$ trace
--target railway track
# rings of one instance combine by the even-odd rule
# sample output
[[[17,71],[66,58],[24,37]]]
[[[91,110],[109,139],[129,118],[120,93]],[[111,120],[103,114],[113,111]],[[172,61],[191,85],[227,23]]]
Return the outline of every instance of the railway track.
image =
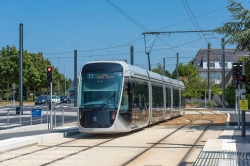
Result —
[[[124,158],[120,161],[112,165],[133,165],[134,161],[143,156],[143,154],[147,153],[154,149],[158,145],[159,145],[165,140],[166,140],[186,127],[194,125],[198,121],[209,121],[205,118],[207,115],[200,112],[195,118],[185,119],[188,123],[186,125],[182,125],[177,127],[167,134],[157,139],[152,139],[152,145],[148,146],[149,141],[145,140],[145,143],[141,146],[134,144],[129,146],[123,143],[119,143],[119,146],[117,145],[119,141],[123,140],[127,141],[130,139],[137,138],[141,138],[142,136],[135,137],[144,133],[150,130],[155,131],[154,127],[157,127],[157,124],[146,128],[141,131],[137,131],[129,133],[109,135],[90,135],[73,140],[51,145],[39,145],[37,150],[30,150],[29,152],[2,160],[0,158],[0,163],[8,165],[8,160],[10,164],[12,160],[21,161],[21,163],[32,155],[36,154],[40,154],[40,158],[38,155],[38,159],[42,158],[41,154],[50,154],[56,151],[63,151],[66,149],[76,149],[67,153],[63,153],[59,155],[55,155],[50,158],[46,158],[42,161],[36,163],[32,165],[56,165],[65,161],[69,160],[76,163],[73,165],[78,165],[78,160],[73,161],[72,158],[78,158],[75,156],[87,156],[93,152],[104,151],[108,154],[103,153],[102,155],[109,157],[108,153],[111,153],[112,150],[117,151],[122,151],[122,149],[129,149],[126,151],[132,150],[137,151],[128,155],[124,153]],[[213,121],[212,120],[207,124],[204,130],[192,145],[189,145],[189,149],[185,155],[182,155],[183,157],[179,159],[179,165],[184,165],[188,163],[188,159],[192,153],[193,150],[198,147],[197,144],[202,137]],[[83,162],[87,162],[87,158],[86,160],[79,160],[79,165]],[[157,132],[163,135],[161,131]],[[123,154],[121,154],[115,154],[119,156]],[[215,113],[212,114],[216,115]],[[187,149],[187,147],[184,148]],[[115,156],[114,159],[115,162]]]
[[[167,135],[162,138],[154,144],[143,151],[137,155],[130,159],[121,165],[125,166],[128,165],[138,158],[139,157],[146,153],[148,151],[155,147],[159,144],[164,140],[171,136],[175,133],[182,129],[183,128],[189,125],[194,121],[199,120],[203,115],[203,113],[201,113],[201,115],[196,119],[195,120],[187,119],[185,120],[191,121],[185,125],[182,126],[178,128],[174,131]],[[186,158],[183,158],[183,163],[185,159]],[[187,154],[186,154],[187,156],[189,155]],[[190,153],[189,151],[188,153]]]

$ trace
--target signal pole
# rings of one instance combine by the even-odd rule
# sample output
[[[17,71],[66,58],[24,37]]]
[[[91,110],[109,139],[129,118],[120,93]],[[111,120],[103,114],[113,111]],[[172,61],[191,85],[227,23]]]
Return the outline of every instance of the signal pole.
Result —
[[[242,137],[245,137],[245,110],[241,110],[242,112],[242,131],[241,129],[242,133]],[[245,75],[245,64],[243,59],[242,66],[242,75]],[[242,89],[245,89],[245,81],[244,83],[245,79],[242,83]],[[245,94],[244,92],[244,97],[240,96],[243,98],[241,99],[245,99]]]
[[[50,100],[51,98],[50,103],[50,128],[52,131],[53,127],[53,123],[52,110],[52,82],[50,82]],[[55,116],[56,116],[56,115],[55,114]]]

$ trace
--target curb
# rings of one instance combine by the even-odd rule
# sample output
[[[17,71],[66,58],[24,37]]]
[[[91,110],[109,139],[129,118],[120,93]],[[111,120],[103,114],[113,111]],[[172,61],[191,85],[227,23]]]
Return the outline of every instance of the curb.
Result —
[[[38,135],[32,136],[28,136],[17,138],[13,138],[5,140],[0,141],[0,154],[5,153],[12,150],[15,150],[23,148],[30,146],[36,145],[39,143],[43,143],[51,140],[51,138],[55,139],[59,139],[70,136],[75,135],[80,133],[79,130],[74,129],[70,129],[72,130],[60,133],[53,133]]]
[[[227,115],[226,126],[229,126],[230,120],[230,114],[228,112]]]
[[[20,127],[10,129],[2,130],[1,129],[0,134],[4,134],[17,132],[32,131],[37,130],[41,130],[48,129],[48,125],[47,123],[45,124],[41,124],[29,126],[25,126],[20,128]]]

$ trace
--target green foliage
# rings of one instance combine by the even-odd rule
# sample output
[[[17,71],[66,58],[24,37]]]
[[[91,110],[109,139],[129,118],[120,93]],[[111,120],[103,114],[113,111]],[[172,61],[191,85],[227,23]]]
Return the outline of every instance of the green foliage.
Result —
[[[186,88],[185,95],[186,98],[200,98],[205,95],[204,94],[205,89],[207,89],[207,85],[206,80],[202,80],[200,76],[196,67],[190,63],[186,65],[185,65],[182,63],[180,63],[178,67],[178,75],[180,80],[183,81],[184,84]],[[163,66],[159,63],[156,68],[152,70],[153,72],[164,75],[163,72],[164,74]],[[176,68],[173,73],[174,74],[171,74],[167,71],[165,71],[165,75],[167,76],[175,79],[176,75]]]
[[[237,87],[235,85],[229,84],[226,88],[226,100],[229,104],[231,106],[235,106],[235,91]]]
[[[46,79],[47,71],[46,73],[47,66],[52,66],[49,60],[43,57],[42,53],[30,53],[24,50],[23,55],[23,83],[25,92],[26,100],[28,100],[28,93],[32,93],[36,96],[47,93],[50,91],[49,85]],[[0,79],[0,94],[3,99],[5,95],[7,99],[11,91],[12,93],[12,84],[15,83],[17,84],[16,90],[20,89],[18,88],[19,77],[19,55],[18,51],[15,46],[11,47],[7,45],[6,47],[2,47],[0,58],[0,77],[5,79]],[[66,80],[66,89],[70,89],[69,88],[71,82],[70,78],[69,80],[64,77],[64,75],[59,73],[57,68],[53,67],[53,85],[54,89],[58,89],[58,79],[60,83],[60,89],[64,91],[64,84],[65,78]],[[34,96],[32,100],[34,100]],[[17,93],[18,95],[18,90]]]
[[[207,101],[206,103],[206,107],[218,107],[218,104],[212,101]],[[200,103],[199,107],[205,107],[205,103],[201,102],[203,103]]]
[[[234,22],[228,22],[224,24],[224,25],[220,27],[215,29],[214,31],[220,34],[224,34],[226,38],[228,38],[225,42],[225,44],[236,45],[236,50],[239,51],[250,51],[250,39],[249,41],[250,35],[250,11],[246,9],[245,10],[241,4],[242,3],[238,3],[233,0],[230,0],[227,9],[231,12],[232,16],[231,18],[236,21]]]
[[[179,79],[185,84],[186,90],[186,97],[189,98],[201,98],[202,94],[203,94],[205,89],[206,89],[206,85],[199,75],[196,67],[190,63],[189,63],[186,65],[185,65],[182,63],[180,63],[178,70]],[[176,75],[176,70],[174,70],[173,75]]]
[[[151,71],[157,73],[161,75],[168,76],[166,77],[171,77],[172,76],[168,70],[165,70],[165,73],[164,70],[164,69],[162,65],[160,64],[162,63],[158,63],[157,66],[157,68],[155,68]]]

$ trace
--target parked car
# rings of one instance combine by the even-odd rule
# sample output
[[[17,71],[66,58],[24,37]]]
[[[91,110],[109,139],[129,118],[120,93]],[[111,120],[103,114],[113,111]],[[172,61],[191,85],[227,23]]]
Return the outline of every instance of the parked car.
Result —
[[[71,102],[70,98],[67,96],[60,96],[60,100],[62,104],[63,103],[70,104]]]
[[[52,95],[52,103],[60,104],[60,98],[58,96],[54,95]]]
[[[50,101],[50,96],[48,95],[42,95],[38,97],[35,101],[35,105],[39,105],[44,104],[48,105]]]

